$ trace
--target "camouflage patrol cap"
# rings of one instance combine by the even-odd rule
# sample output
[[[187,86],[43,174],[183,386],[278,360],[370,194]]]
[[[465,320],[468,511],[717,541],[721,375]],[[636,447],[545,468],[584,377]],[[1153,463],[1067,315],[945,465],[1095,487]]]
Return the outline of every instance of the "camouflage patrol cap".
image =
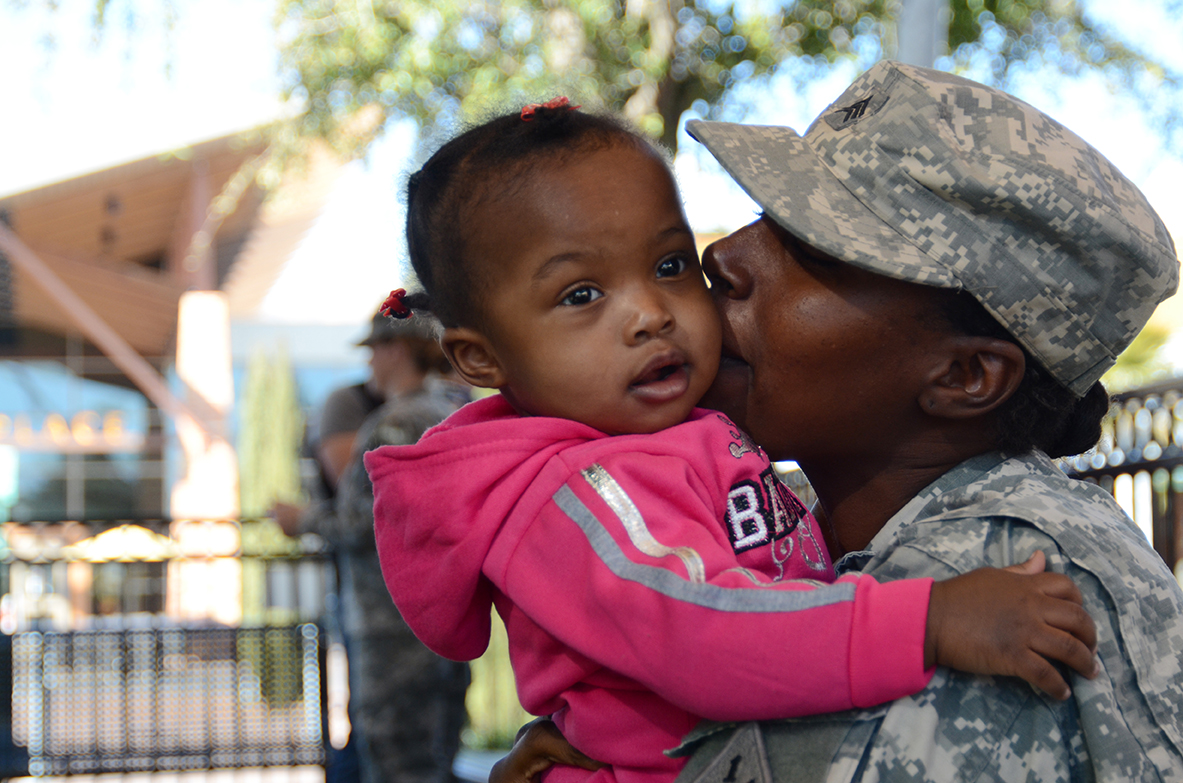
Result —
[[[1166,227],[1138,189],[1095,149],[1045,114],[1003,92],[942,72],[884,61],[865,72],[799,136],[789,128],[692,121],[686,127],[770,216],[792,234],[845,262],[901,280],[971,292],[1056,379],[1079,396],[1100,378],[1146,323],[1158,303],[1176,291],[1179,261]]]

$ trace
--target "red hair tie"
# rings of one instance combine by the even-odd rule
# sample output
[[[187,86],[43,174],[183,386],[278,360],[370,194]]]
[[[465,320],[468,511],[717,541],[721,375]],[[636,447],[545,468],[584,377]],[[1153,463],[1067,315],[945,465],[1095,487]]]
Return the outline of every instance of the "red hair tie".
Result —
[[[571,110],[581,109],[581,105],[571,105],[568,98],[564,96],[560,96],[541,104],[527,104],[521,111],[521,119],[524,121],[531,121],[538,109],[556,109],[565,108]]]
[[[404,299],[406,295],[406,290],[401,288],[392,291],[383,303],[379,311],[383,315],[388,317],[402,320],[412,317],[413,313],[411,309],[405,304]]]

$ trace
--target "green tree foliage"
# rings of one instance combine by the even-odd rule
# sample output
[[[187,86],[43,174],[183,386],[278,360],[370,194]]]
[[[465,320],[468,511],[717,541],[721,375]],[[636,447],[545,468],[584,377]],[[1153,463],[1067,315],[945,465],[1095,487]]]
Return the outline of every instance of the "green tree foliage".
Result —
[[[1151,323],[1140,333],[1126,350],[1118,356],[1116,363],[1105,375],[1102,380],[1108,390],[1114,394],[1130,390],[1167,379],[1173,374],[1173,368],[1169,362],[1164,359],[1162,350],[1171,336],[1169,329],[1157,323]]]
[[[267,606],[267,563],[270,558],[297,555],[302,551],[299,541],[286,537],[275,521],[264,517],[274,502],[302,503],[299,461],[304,424],[294,375],[285,352],[271,358],[260,352],[253,355],[248,365],[239,414],[238,444],[241,525],[243,625],[250,626],[291,623],[297,619],[288,609]],[[275,644],[284,649],[285,641],[274,642],[268,637],[267,648]],[[274,684],[267,682],[268,694],[274,693]]]
[[[466,694],[466,705],[469,716],[469,725],[464,729],[463,740],[468,747],[484,749],[512,748],[517,730],[531,718],[519,702],[509,657],[507,632],[499,615],[494,610],[492,614],[490,642],[485,654],[470,663],[472,680]]]
[[[899,0],[459,0],[279,0],[278,24],[283,39],[282,62],[290,96],[305,101],[299,134],[325,138],[350,156],[363,150],[369,138],[356,132],[355,118],[367,106],[385,118],[410,116],[428,126],[473,116],[490,108],[563,93],[622,112],[674,149],[678,119],[698,100],[706,113],[717,112],[735,84],[768,75],[789,58],[808,57],[825,64],[849,58],[867,65],[892,48]],[[1149,90],[1176,76],[1088,20],[1075,0],[952,0],[948,39],[953,67],[985,69],[1003,86],[1013,67],[1043,63],[1073,74],[1083,68],[1100,69],[1128,86]]]
[[[237,449],[240,478],[240,506],[242,516],[247,519],[264,516],[275,501],[294,503],[300,502],[301,490],[299,456],[304,423],[298,400],[294,376],[286,355],[281,353],[272,359],[259,352],[250,360],[243,393]]]
[[[895,49],[895,26],[903,0],[275,0],[285,92],[305,106],[296,123],[277,126],[282,151],[297,149],[301,137],[324,138],[349,158],[361,154],[389,118],[412,117],[429,129],[438,124],[449,131],[458,120],[480,116],[484,111],[564,93],[595,106],[621,111],[673,150],[679,117],[692,106],[717,118],[736,85],[767,76],[788,60],[807,58],[820,66],[850,59],[865,67]],[[1183,76],[1141,52],[1137,42],[1120,39],[1088,18],[1079,0],[949,0],[948,59],[937,65],[1007,86],[1014,72],[1045,65],[1066,73],[1103,72],[1115,87],[1134,91],[1173,134],[1183,107],[1177,97]],[[96,36],[116,18],[131,30],[143,16],[162,17],[168,38],[186,0],[92,0]],[[57,4],[58,0],[0,0],[11,8]],[[1183,14],[1183,0],[1160,0],[1166,17]],[[794,78],[808,80],[817,69],[793,69]]]

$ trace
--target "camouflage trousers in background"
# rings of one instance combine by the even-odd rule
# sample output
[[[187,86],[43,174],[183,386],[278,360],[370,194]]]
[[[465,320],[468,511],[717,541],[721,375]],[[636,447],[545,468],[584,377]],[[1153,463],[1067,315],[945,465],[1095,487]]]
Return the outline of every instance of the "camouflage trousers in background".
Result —
[[[373,636],[352,639],[350,647],[351,717],[362,769],[362,783],[453,783],[452,764],[460,744],[460,733],[467,720],[465,695],[470,679],[468,664],[446,660],[428,650],[408,632],[404,634]]]

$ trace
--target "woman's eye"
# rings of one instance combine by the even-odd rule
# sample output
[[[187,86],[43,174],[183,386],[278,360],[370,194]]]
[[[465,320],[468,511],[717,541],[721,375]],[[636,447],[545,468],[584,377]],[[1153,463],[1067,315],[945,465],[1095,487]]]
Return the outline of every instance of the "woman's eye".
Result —
[[[687,259],[681,256],[673,256],[660,261],[656,270],[656,275],[658,278],[669,277],[674,277],[681,274],[687,269],[688,265]]]
[[[587,304],[603,296],[602,292],[590,287],[582,287],[571,292],[562,300],[561,304],[568,306],[575,306]]]

